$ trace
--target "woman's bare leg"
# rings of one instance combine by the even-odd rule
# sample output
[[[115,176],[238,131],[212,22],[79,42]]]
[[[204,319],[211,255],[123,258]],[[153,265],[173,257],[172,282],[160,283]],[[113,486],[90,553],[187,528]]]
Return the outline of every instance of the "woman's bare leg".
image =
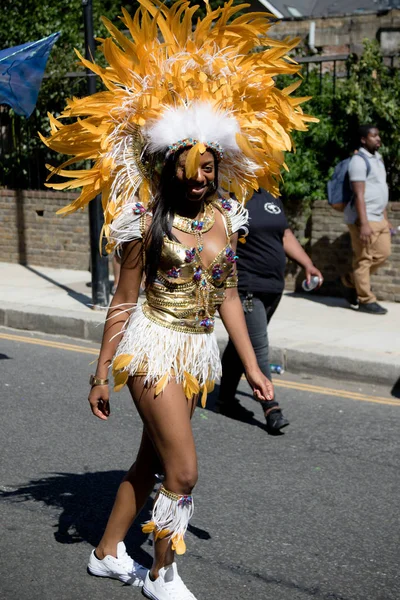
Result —
[[[194,409],[194,401],[188,403],[181,385],[171,381],[159,396],[154,397],[154,388],[144,388],[143,383],[139,378],[131,379],[130,386],[131,392],[146,429],[163,464],[165,476],[163,486],[168,490],[177,494],[190,494],[197,481],[197,458],[190,420],[191,415]],[[158,577],[158,572],[160,568],[173,562],[174,554],[171,549],[170,540],[166,539],[155,541],[155,554],[151,574],[154,579]]]
[[[148,432],[144,429],[140,446],[136,461],[131,467],[120,486],[104,534],[96,550],[96,554],[99,559],[103,559],[107,554],[116,557],[118,542],[124,539],[131,525],[153,489],[156,480],[155,474],[164,468],[164,460],[162,464]],[[144,388],[143,378],[134,377],[129,380],[129,386],[132,396],[145,425],[147,419],[152,419],[153,404],[158,408],[164,408],[168,405],[170,411],[174,406],[174,398],[177,393],[180,398],[181,411],[184,419],[188,422],[194,453],[194,459],[196,478],[197,480],[197,470],[196,457],[189,419],[193,414],[196,404],[196,398],[189,403],[183,393],[182,386],[171,382],[163,393],[154,399],[154,389],[148,389]],[[156,548],[157,566],[154,570],[155,577],[160,567],[173,561],[174,554],[168,540],[159,540],[155,543]],[[176,491],[179,486],[170,487],[167,477],[164,483],[166,488],[177,493],[189,493]],[[147,397],[151,398],[149,409],[144,405],[148,404]],[[162,407],[154,404],[162,400]],[[158,416],[155,420],[159,417],[160,410],[155,410]]]
[[[153,489],[156,479],[155,475],[162,467],[152,443],[145,429],[142,435],[141,443],[136,460],[127,473],[119,487],[114,504],[103,535],[96,549],[96,555],[101,560],[107,555],[117,556],[117,544],[124,539],[135,518],[142,508]]]

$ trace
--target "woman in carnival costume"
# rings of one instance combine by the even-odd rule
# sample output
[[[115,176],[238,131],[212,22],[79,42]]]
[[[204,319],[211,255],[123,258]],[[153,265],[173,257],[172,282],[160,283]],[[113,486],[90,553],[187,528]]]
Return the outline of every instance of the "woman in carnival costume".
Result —
[[[118,287],[108,312],[96,373],[91,379],[89,401],[93,414],[104,420],[110,415],[108,373],[112,368],[115,392],[127,384],[144,426],[138,457],[121,483],[103,538],[91,555],[88,567],[91,574],[116,578],[134,585],[144,584],[143,593],[154,600],[195,599],[178,575],[174,555],[186,552],[184,537],[193,509],[192,491],[197,479],[197,460],[190,420],[199,396],[203,406],[222,370],[213,328],[217,309],[245,367],[246,376],[256,398],[271,401],[274,389],[259,369],[249,338],[236,286],[235,253],[238,229],[246,226],[247,214],[244,203],[260,185],[276,195],[285,151],[291,149],[290,130],[303,130],[312,118],[303,114],[299,104],[305,99],[289,97],[299,82],[279,91],[273,78],[280,74],[295,74],[299,68],[287,55],[297,42],[270,40],[266,35],[270,25],[267,13],[235,14],[249,5],[232,7],[232,0],[213,12],[206,3],[206,16],[191,27],[197,7],[180,0],[168,8],[156,0],[139,0],[140,7],[132,19],[125,11],[122,20],[132,39],[128,39],[110,21],[103,20],[112,37],[101,40],[101,49],[110,66],[103,68],[81,58],[82,63],[101,78],[106,89],[87,98],[71,100],[58,120],[50,116],[51,136],[43,140],[50,148],[73,157],[58,168],[48,166],[52,174],[68,178],[68,182],[47,184],[56,189],[82,188],[78,198],[59,212],[66,214],[83,207],[101,192],[109,251],[117,251],[121,258],[121,272]],[[154,534],[155,559],[149,573],[128,556],[123,541],[133,521],[151,493],[160,470],[165,476],[156,496],[150,521],[143,525],[143,531]],[[83,160],[94,161],[90,170],[71,170],[64,168]],[[146,300],[140,307],[137,302],[143,275],[145,279]]]

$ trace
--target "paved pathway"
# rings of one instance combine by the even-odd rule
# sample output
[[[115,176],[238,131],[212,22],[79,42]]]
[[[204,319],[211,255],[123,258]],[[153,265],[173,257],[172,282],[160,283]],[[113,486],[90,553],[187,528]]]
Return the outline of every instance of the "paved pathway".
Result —
[[[351,311],[344,300],[313,295],[297,295],[289,293],[284,296],[270,326],[269,335],[272,348],[272,361],[282,363],[288,371],[307,372],[344,378],[363,379],[373,382],[385,382],[394,385],[400,376],[400,303],[381,303],[390,310],[386,316],[372,316]],[[0,262],[0,325],[71,336],[96,341],[101,339],[104,312],[91,310],[90,276],[89,272],[24,266]],[[221,347],[225,344],[227,337],[221,322],[217,321],[216,331]]]

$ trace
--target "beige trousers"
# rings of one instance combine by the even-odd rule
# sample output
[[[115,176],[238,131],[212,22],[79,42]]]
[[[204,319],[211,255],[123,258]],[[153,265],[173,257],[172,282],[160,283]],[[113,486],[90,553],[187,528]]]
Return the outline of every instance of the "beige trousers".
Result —
[[[356,288],[358,298],[360,303],[367,303],[376,302],[376,296],[371,292],[370,275],[376,272],[379,267],[387,260],[391,253],[391,239],[389,227],[386,218],[378,222],[370,221],[369,225],[372,230],[371,244],[363,245],[360,239],[360,229],[359,225],[353,224],[348,224],[353,252],[353,272],[346,275],[342,280],[345,285]]]

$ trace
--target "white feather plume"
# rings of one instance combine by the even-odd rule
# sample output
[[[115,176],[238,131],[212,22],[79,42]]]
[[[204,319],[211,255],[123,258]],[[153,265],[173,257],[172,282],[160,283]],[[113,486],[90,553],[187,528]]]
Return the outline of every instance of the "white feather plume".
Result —
[[[173,144],[181,140],[191,138],[203,143],[216,142],[223,148],[224,153],[235,152],[241,152],[236,142],[236,134],[240,132],[240,127],[236,119],[228,112],[214,107],[211,103],[203,102],[195,102],[190,105],[183,105],[176,107],[167,107],[160,118],[149,123],[143,132],[150,152],[164,152]]]

